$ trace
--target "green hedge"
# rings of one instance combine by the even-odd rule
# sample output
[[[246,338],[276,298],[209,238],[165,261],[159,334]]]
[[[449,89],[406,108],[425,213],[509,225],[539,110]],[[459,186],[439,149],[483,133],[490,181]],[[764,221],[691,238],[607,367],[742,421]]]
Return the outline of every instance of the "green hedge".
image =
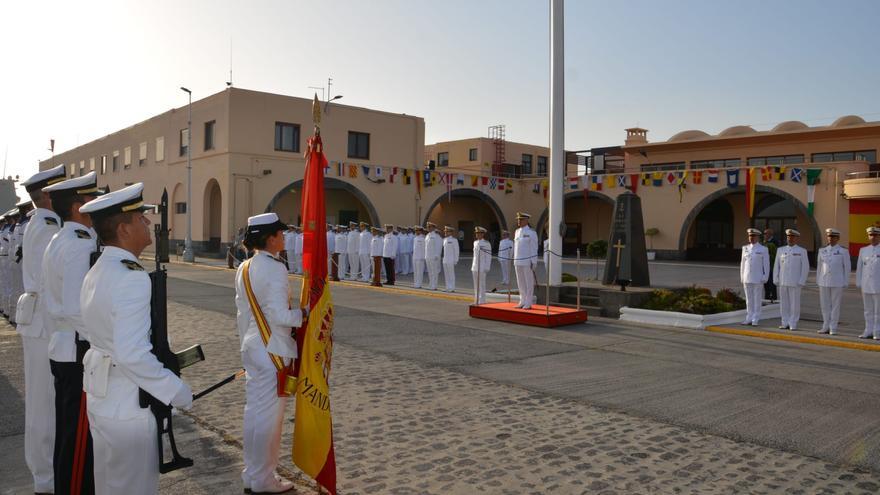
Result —
[[[666,289],[657,289],[653,291],[650,298],[639,307],[643,309],[678,312],[705,315],[745,309],[745,300],[730,289],[721,289],[713,296],[709,289],[695,286],[672,290]]]

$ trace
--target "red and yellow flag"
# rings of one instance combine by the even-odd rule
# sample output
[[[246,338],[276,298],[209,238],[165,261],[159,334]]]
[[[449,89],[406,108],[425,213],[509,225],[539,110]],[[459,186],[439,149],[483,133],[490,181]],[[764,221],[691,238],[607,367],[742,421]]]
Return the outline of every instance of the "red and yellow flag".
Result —
[[[748,218],[752,218],[755,204],[755,191],[757,179],[756,174],[757,173],[756,168],[752,167],[747,169],[746,174],[746,206]]]
[[[303,268],[304,272],[300,299],[301,307],[308,307],[310,313],[297,333],[300,359],[297,374],[296,406],[292,456],[294,464],[332,494],[336,494],[336,472],[329,390],[329,376],[331,369],[333,342],[332,334],[333,322],[333,309],[328,282],[324,184],[323,170],[327,161],[323,153],[321,135],[317,133],[308,140],[307,162],[303,184],[301,211],[303,222]]]

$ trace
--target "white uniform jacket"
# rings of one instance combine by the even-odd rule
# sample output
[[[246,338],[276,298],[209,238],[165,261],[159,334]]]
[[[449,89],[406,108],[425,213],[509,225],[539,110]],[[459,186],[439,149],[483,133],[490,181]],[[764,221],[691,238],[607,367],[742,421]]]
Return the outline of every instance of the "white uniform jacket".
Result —
[[[359,250],[360,232],[356,230],[351,230],[348,234],[346,238],[347,247],[346,252],[351,255],[357,255]]]
[[[371,241],[370,254],[371,257],[381,257],[383,253],[384,244],[384,240],[382,235],[377,235],[372,237]]]
[[[864,294],[875,294],[880,293],[880,245],[876,246],[868,245],[860,249],[857,268],[856,279],[856,286],[860,288]]]
[[[383,251],[382,256],[386,258],[396,258],[398,249],[398,239],[395,235],[386,233],[383,239]]]
[[[300,256],[303,252],[303,243],[304,235],[301,233],[296,233],[294,236],[294,253]]]
[[[451,236],[443,237],[443,251],[442,262],[445,264],[457,264],[459,257],[459,242],[457,238]]]
[[[284,249],[287,251],[293,252],[295,247],[295,232],[286,231],[283,233],[284,245]]]
[[[59,216],[50,210],[38,208],[31,212],[32,214],[24,230],[22,244],[22,273],[23,289],[25,293],[35,293],[37,298],[31,324],[19,324],[17,328],[21,335],[31,337],[47,337],[43,322],[43,306],[41,300],[43,287],[42,264],[45,250],[52,238],[61,229],[61,221]]]
[[[516,229],[514,239],[514,266],[522,266],[537,265],[537,257],[539,240],[536,232],[528,226]]]
[[[499,242],[498,255],[500,259],[500,262],[504,263],[509,261],[509,258],[512,258],[514,245],[513,241],[508,238],[507,239],[503,239]]]
[[[122,420],[143,417],[145,411],[140,407],[138,389],[142,389],[168,405],[178,392],[189,388],[181,379],[163,365],[151,351],[150,334],[151,317],[150,313],[151,283],[148,275],[132,253],[120,248],[107,245],[98,260],[85,276],[80,297],[83,325],[88,328],[91,346],[84,359],[83,389],[88,393],[88,409],[90,414]]]
[[[474,253],[471,269],[471,271],[476,272],[476,271],[487,272],[490,270],[492,258],[491,249],[491,245],[488,240],[482,239],[484,240],[475,240],[473,246],[473,255]]]
[[[776,285],[781,286],[804,286],[806,282],[809,271],[809,262],[806,250],[802,247],[797,245],[793,246],[786,245],[778,248],[774,264],[773,275],[773,280]]]
[[[741,282],[745,284],[762,284],[766,283],[770,276],[769,257],[769,253],[766,247],[758,243],[753,244],[747,244],[742,247],[741,268],[740,266],[741,278]]]
[[[336,233],[335,235],[334,248],[334,252],[338,254],[345,254],[347,247],[347,237],[345,233]]]
[[[414,260],[425,260],[426,238],[424,235],[418,235],[413,238],[413,252],[412,250]]]
[[[847,249],[839,245],[833,246],[829,245],[820,249],[817,258],[817,272],[816,276],[817,284],[821,287],[847,287],[851,270],[851,262],[849,253]]]
[[[328,230],[326,234],[327,242],[327,248],[328,256],[334,252],[336,236],[336,233],[330,230]]]
[[[47,317],[46,326],[49,338],[49,358],[57,362],[76,362],[75,331],[84,340],[88,340],[88,332],[82,321],[80,298],[83,281],[90,268],[90,255],[97,250],[96,234],[93,229],[75,222],[66,222],[60,231],[54,235],[46,249],[42,267],[44,284],[43,299]]]
[[[442,239],[436,232],[432,232],[427,234],[425,242],[425,259],[435,259],[439,260],[442,254],[443,237]]]
[[[372,238],[373,237],[370,231],[365,230],[359,234],[359,249],[358,254],[362,256],[366,255],[370,255]]]
[[[237,270],[235,282],[236,292],[235,301],[237,312],[237,326],[241,342],[240,350],[244,353],[248,348],[261,349],[286,358],[296,358],[297,348],[295,340],[292,336],[292,329],[302,325],[302,314],[300,309],[291,309],[291,296],[287,273],[282,262],[265,251],[258,251],[250,260],[249,277],[253,293],[268,323],[272,333],[267,347],[263,343],[259,329],[250,308],[245,289],[243,274],[243,264]]]

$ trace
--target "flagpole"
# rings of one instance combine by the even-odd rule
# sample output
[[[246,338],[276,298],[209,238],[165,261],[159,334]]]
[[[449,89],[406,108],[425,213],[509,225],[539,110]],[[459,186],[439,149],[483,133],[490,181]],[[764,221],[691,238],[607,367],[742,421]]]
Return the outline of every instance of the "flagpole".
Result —
[[[548,226],[549,248],[552,253],[562,253],[562,229],[564,225],[563,200],[563,182],[565,178],[564,135],[564,17],[563,12],[564,0],[550,0],[550,84],[551,88],[550,101],[550,136],[549,211]],[[549,256],[548,285],[561,285],[561,275],[562,261],[560,256]]]

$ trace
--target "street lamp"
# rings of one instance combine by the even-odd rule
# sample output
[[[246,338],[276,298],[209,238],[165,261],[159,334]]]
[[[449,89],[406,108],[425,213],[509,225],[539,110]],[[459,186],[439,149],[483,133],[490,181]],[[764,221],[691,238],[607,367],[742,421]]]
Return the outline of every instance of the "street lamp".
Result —
[[[330,102],[343,98],[343,95],[337,95],[325,102],[324,113],[328,113],[328,106]]]
[[[190,90],[184,87],[180,87],[181,90],[187,93],[189,98],[188,109],[187,146],[187,188],[186,211],[186,230],[185,245],[183,255],[184,262],[194,262],[195,260],[192,244],[192,236],[191,232],[192,222],[191,199],[192,186],[191,167],[191,138],[192,102],[192,94]]]

